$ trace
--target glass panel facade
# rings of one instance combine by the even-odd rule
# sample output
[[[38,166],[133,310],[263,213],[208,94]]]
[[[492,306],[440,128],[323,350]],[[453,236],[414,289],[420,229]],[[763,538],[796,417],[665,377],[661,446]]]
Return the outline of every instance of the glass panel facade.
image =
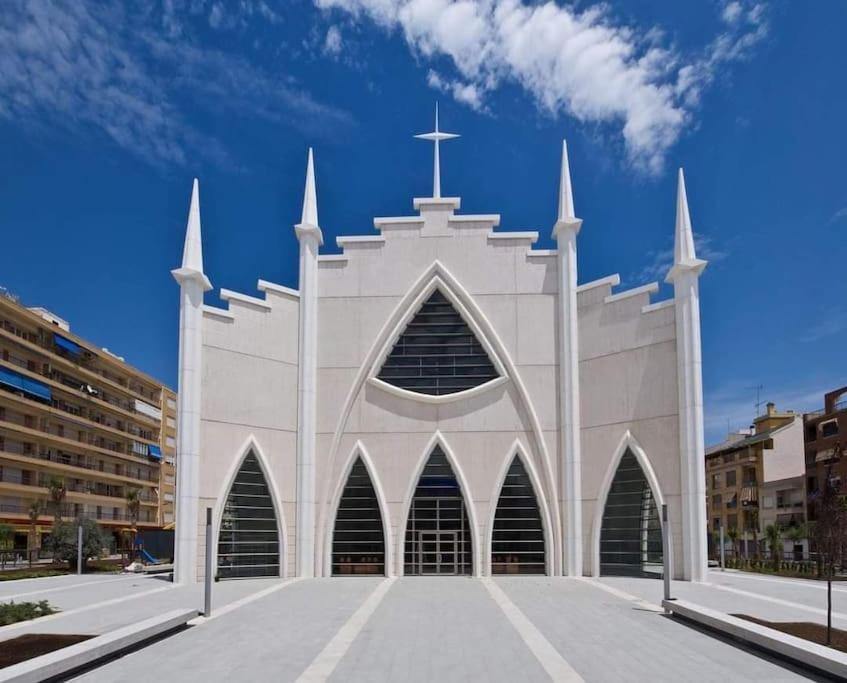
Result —
[[[267,483],[256,457],[251,451],[246,457],[234,480],[224,507],[219,535],[217,569],[219,577],[223,579],[271,576],[280,576],[280,552],[277,519]]]
[[[611,575],[653,577],[661,577],[663,564],[661,530],[661,525],[656,504],[649,484],[637,460],[628,449],[623,456],[616,472],[608,495],[602,522],[600,544],[600,575]]]
[[[398,339],[378,375],[380,380],[406,390],[433,395],[444,395],[458,392],[478,386],[496,378],[498,374],[486,352],[460,314],[440,291],[436,290],[423,304]]]
[[[405,535],[404,558],[404,575],[470,575],[472,571],[472,541],[469,521],[460,486],[446,456],[440,447],[436,447],[430,456],[418,482],[410,508]]]
[[[537,499],[528,474],[521,460],[516,455],[505,478],[497,504],[493,529],[491,566],[493,574],[546,574],[544,534]]]
[[[341,497],[337,511],[332,544],[332,575],[365,574],[385,574],[385,550],[383,524],[375,491],[367,469],[361,459],[358,457],[351,470]]]

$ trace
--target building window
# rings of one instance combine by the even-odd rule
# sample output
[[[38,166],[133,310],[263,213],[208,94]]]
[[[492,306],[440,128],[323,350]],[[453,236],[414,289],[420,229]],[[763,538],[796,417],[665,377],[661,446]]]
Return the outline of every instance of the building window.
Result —
[[[638,461],[631,451],[627,450],[622,458],[614,476],[606,502],[601,528],[600,549],[600,575],[611,575],[657,577],[661,576],[662,561],[661,525],[656,504],[649,484]]]
[[[838,423],[835,419],[827,422],[821,423],[820,427],[821,431],[821,436],[825,438],[835,436],[839,434]]]
[[[817,437],[817,429],[816,424],[812,423],[813,424],[807,424],[805,429],[806,435],[806,441],[809,442],[815,441]]]
[[[515,456],[503,484],[496,508],[492,540],[491,570],[493,574],[546,574],[544,533],[538,503],[531,481],[525,468],[519,457]]]
[[[721,508],[722,502],[722,494],[717,494],[712,496],[712,508],[716,510]]]
[[[713,518],[713,530],[715,531],[719,531],[721,526],[721,519],[720,517],[717,517]]]
[[[361,458],[357,458],[351,470],[341,497],[336,515],[332,544],[332,571],[333,575],[358,574],[385,574],[385,542],[382,517],[377,498],[370,476]]]
[[[726,479],[726,487],[732,487],[736,486],[736,470],[730,470],[725,473]]]
[[[716,490],[721,488],[721,477],[720,473],[712,474],[712,490]]]
[[[414,392],[432,395],[446,395],[477,387],[499,377],[487,353],[461,315],[440,291],[435,290],[423,304],[398,339],[378,375],[378,379],[394,386]]]
[[[269,576],[279,576],[280,562],[280,550],[276,514],[270,494],[269,488],[256,456],[251,451],[245,458],[234,480],[224,506],[218,542],[218,573],[221,578],[239,578]]]

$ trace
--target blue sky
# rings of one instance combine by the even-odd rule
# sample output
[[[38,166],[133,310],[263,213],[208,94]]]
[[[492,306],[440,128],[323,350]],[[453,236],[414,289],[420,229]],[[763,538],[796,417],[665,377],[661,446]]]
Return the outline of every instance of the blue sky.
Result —
[[[752,419],[758,384],[762,399],[799,410],[821,407],[823,392],[847,383],[847,290],[843,276],[847,253],[846,3],[698,2],[534,3],[526,0],[293,0],[279,4],[269,1],[166,0],[123,4],[8,0],[0,8],[0,282],[28,305],[42,305],[71,321],[73,330],[175,387],[178,291],[168,271],[179,263],[192,177],[200,177],[206,269],[214,285],[254,294],[257,277],[296,287],[297,246],[292,227],[299,217],[306,149],[315,148],[321,223],[328,246],[336,235],[371,233],[373,216],[411,214],[411,198],[431,191],[431,148],[411,135],[431,129],[433,102],[440,101],[443,128],[463,135],[443,147],[443,194],[460,195],[466,212],[500,212],[503,230],[538,229],[545,248],[555,215],[560,139],[568,139],[577,213],[585,220],[578,247],[582,282],[619,271],[626,286],[664,279],[672,246],[676,167],[684,166],[700,256],[711,261],[701,282],[707,441]]]

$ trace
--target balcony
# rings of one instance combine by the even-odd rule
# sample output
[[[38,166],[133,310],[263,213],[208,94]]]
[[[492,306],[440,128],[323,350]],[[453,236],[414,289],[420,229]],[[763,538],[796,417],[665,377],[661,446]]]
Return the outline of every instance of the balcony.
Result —
[[[93,510],[72,504],[63,504],[61,510],[62,519],[68,522],[81,516],[87,518],[103,521],[130,522],[130,517],[126,512],[110,510]],[[0,513],[28,515],[28,505],[0,504]],[[138,520],[139,524],[157,524],[156,513],[149,511],[141,511]],[[41,518],[48,517],[53,519],[53,512],[51,508],[49,511],[42,513]]]
[[[120,499],[125,499],[128,486],[112,486],[96,482],[73,482],[66,479],[65,485],[68,492]],[[50,482],[50,476],[42,472],[35,472],[23,470],[19,473],[10,471],[6,468],[0,467],[0,482],[9,483],[48,490]],[[158,497],[147,490],[140,489],[139,500],[146,504],[158,504]]]

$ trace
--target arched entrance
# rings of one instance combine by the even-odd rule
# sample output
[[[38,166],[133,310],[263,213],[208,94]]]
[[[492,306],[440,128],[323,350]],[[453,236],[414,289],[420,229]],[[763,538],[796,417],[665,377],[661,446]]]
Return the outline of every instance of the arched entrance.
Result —
[[[638,460],[628,447],[621,458],[611,483],[605,504],[600,535],[599,560],[601,575],[661,577],[663,566],[661,524],[654,495],[649,482]]]
[[[497,504],[493,525],[491,547],[491,574],[546,574],[545,537],[537,497],[528,473],[519,456],[515,455],[503,482]]]
[[[404,555],[404,574],[408,576],[417,575],[470,575],[473,571],[473,546],[469,519],[461,487],[446,455],[440,446],[436,445],[428,458],[414,492],[410,506],[405,534]]]
[[[233,480],[223,508],[218,537],[217,574],[221,579],[236,578],[247,578],[280,575],[280,550],[279,531],[274,505],[266,479],[255,453],[251,450],[246,455]]]
[[[361,457],[357,457],[350,471],[338,505],[333,533],[331,555],[332,575],[369,574],[385,574],[385,541],[383,521],[377,496],[368,471]]]

